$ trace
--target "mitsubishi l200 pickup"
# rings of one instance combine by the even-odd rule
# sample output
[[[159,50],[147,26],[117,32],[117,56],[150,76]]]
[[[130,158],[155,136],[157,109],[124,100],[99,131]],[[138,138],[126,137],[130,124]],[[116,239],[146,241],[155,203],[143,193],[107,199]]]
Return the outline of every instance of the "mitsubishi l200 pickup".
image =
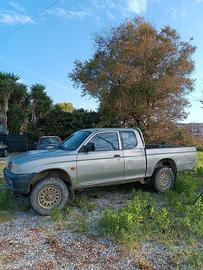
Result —
[[[39,213],[43,215],[50,215],[52,208],[63,209],[70,199],[74,198],[74,190],[98,186],[111,185],[137,181],[144,183],[151,182],[157,192],[163,193],[172,187],[176,177],[177,172],[191,170],[195,168],[196,162],[196,147],[181,147],[169,145],[145,145],[143,136],[140,130],[136,128],[116,128],[106,129],[97,128],[95,129],[86,129],[78,131],[73,134],[61,143],[56,149],[48,150],[33,151],[14,157],[8,164],[7,168],[3,169],[7,187],[14,192],[29,195],[32,207]]]

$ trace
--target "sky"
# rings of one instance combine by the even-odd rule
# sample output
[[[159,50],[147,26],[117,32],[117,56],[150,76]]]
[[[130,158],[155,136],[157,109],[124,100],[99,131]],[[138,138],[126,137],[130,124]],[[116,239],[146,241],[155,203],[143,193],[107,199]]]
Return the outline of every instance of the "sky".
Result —
[[[0,0],[0,70],[14,73],[20,75],[21,81],[29,86],[35,83],[41,83],[46,85],[47,92],[51,97],[55,103],[65,101],[72,102],[75,108],[84,108],[90,110],[96,109],[98,105],[97,101],[89,97],[82,97],[80,89],[75,88],[68,75],[73,69],[75,60],[87,60],[92,56],[94,49],[94,44],[93,40],[96,33],[103,33],[118,25],[128,18],[134,18],[137,16],[141,16],[154,25],[158,30],[165,25],[169,25],[176,29],[184,41],[188,41],[192,37],[193,43],[197,48],[193,58],[195,62],[195,70],[192,76],[195,80],[195,91],[188,97],[191,102],[191,107],[188,109],[189,115],[185,122],[203,122],[203,109],[198,101],[203,95],[203,0],[87,0],[37,0],[33,1],[29,0]]]

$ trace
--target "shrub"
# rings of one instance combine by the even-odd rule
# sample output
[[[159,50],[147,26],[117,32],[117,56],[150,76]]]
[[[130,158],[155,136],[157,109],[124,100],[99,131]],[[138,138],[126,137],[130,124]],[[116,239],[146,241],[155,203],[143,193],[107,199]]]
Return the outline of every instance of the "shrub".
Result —
[[[152,239],[162,242],[163,239],[167,239],[171,241],[181,241],[189,239],[191,237],[203,237],[203,202],[201,199],[193,206],[193,202],[196,196],[197,184],[190,175],[179,175],[174,190],[163,196],[159,195],[159,199],[164,197],[165,201],[160,203],[160,201],[155,199],[155,196],[153,196],[144,192],[138,192],[132,200],[128,202],[126,206],[116,211],[110,208],[106,210],[99,222],[99,227],[100,235],[109,237],[126,243],[128,242]]]
[[[96,208],[96,204],[94,202],[90,202],[87,197],[83,196],[79,196],[76,200],[75,204],[77,205],[75,206],[85,211],[89,212],[95,209]]]
[[[12,208],[12,199],[11,192],[8,190],[2,189],[4,190],[0,190],[0,210],[10,210],[8,209]]]

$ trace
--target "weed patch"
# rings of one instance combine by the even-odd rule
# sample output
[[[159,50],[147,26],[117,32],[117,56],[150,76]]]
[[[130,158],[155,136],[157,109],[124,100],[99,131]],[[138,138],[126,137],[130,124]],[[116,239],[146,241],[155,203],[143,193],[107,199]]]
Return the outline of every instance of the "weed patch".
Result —
[[[86,220],[82,215],[78,214],[77,215],[76,214],[72,220],[71,225],[71,226],[74,231],[78,233],[87,233],[87,232],[89,228],[89,227]]]
[[[6,222],[11,218],[14,213],[14,209],[13,205],[12,194],[11,192],[5,189],[1,188],[0,189],[0,223],[2,223]]]
[[[7,164],[8,163],[4,161],[0,161],[0,177],[3,173],[3,170],[6,166]]]
[[[144,192],[138,192],[134,193],[134,197],[122,208],[116,211],[111,208],[107,209],[102,217],[99,221],[99,229],[100,235],[106,237],[119,241],[129,247],[135,245],[135,243],[139,244],[144,241],[153,241],[158,244],[163,244],[167,247],[176,247],[182,243],[185,243],[189,248],[192,240],[194,242],[193,247],[181,251],[180,258],[181,262],[187,260],[189,265],[200,267],[202,257],[196,243],[203,240],[203,200],[200,198],[194,206],[193,203],[197,195],[197,191],[202,187],[202,182],[195,180],[191,174],[179,174],[173,190],[165,194],[156,195]],[[181,250],[175,252],[174,256],[178,254]]]
[[[8,210],[12,208],[12,195],[10,191],[5,189],[1,189],[0,192],[0,210]]]
[[[51,212],[51,218],[54,222],[58,223],[62,222],[64,218],[62,212],[57,208],[53,208]]]
[[[77,207],[83,210],[83,211],[87,211],[88,212],[92,211],[96,208],[96,204],[93,202],[89,201],[87,197],[83,196],[79,196],[76,200],[75,204],[76,206]]]

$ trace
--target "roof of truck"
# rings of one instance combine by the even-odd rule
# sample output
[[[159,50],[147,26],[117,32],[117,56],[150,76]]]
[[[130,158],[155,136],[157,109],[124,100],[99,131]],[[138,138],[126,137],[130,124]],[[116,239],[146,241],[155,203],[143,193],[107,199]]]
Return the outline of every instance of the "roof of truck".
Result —
[[[105,131],[122,131],[135,130],[139,130],[136,128],[91,128],[87,129],[83,129],[80,131],[88,131],[92,132]]]

